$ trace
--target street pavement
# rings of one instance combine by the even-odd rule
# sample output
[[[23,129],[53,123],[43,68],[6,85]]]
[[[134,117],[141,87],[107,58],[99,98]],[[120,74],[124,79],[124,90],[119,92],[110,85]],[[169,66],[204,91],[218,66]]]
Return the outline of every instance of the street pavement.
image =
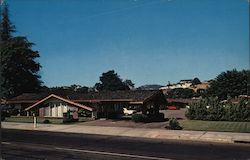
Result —
[[[159,139],[163,139],[170,140],[168,139],[181,140],[185,140],[198,141],[209,142],[230,143],[239,142],[246,143],[250,144],[250,133],[242,133],[222,132],[218,132],[196,131],[172,130],[161,129],[139,128],[120,127],[86,126],[79,123],[63,125],[49,124],[38,124],[36,129],[34,128],[32,123],[26,123],[6,122],[2,122],[2,127],[8,129],[30,130],[39,131],[59,132],[72,133],[94,134],[99,135],[119,136],[128,137],[137,137],[144,138]]]
[[[200,142],[173,140],[154,139],[133,137],[113,136],[77,133],[54,132],[29,130],[2,129],[2,148],[3,158],[7,160],[18,160],[41,159],[46,159],[51,160],[67,159],[98,160],[164,160],[184,160],[189,159],[196,160],[200,159],[205,160],[210,160],[214,159],[219,160],[250,160],[250,146],[245,144],[233,144]]]

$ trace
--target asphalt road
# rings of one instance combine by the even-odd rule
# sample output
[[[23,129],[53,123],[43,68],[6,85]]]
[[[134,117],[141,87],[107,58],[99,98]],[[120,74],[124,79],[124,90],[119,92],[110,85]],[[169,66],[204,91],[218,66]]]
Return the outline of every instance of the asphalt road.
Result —
[[[5,159],[12,159],[16,160],[21,159],[54,159],[52,160],[61,159],[72,159],[95,160],[126,160],[130,159],[137,160],[153,160],[186,159],[195,159],[210,160],[214,159],[218,160],[223,159],[241,159],[250,160],[250,144],[228,144],[206,143],[186,141],[160,140],[136,138],[105,136],[82,134],[56,133],[50,132],[32,131],[10,130],[3,129],[2,134],[2,157]]]

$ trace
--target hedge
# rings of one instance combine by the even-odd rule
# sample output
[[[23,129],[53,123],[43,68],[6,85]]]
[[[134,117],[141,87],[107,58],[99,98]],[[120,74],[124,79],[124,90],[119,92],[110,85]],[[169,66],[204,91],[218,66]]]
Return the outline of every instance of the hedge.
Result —
[[[247,99],[240,99],[240,101],[236,103],[234,101],[234,103],[230,100],[224,103],[220,101],[216,98],[206,98],[192,104],[190,106],[186,114],[187,118],[191,119],[192,120],[199,120],[220,121],[250,121],[250,108],[249,103]]]
[[[133,114],[132,117],[132,121],[137,122],[147,122],[145,123],[152,122],[161,122],[165,120],[164,115],[163,113],[160,113],[156,115],[152,115],[138,114]]]

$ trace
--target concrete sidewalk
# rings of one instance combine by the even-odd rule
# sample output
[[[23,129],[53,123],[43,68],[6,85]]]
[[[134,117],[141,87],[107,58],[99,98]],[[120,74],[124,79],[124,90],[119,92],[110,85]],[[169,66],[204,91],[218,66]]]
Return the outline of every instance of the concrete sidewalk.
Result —
[[[146,138],[163,139],[186,140],[198,141],[213,142],[228,143],[241,142],[250,143],[250,133],[242,133],[222,132],[218,132],[196,131],[173,130],[159,129],[138,128],[118,127],[113,127],[91,126],[87,126],[79,124],[55,125],[57,124],[37,124],[37,128],[33,128],[33,123],[26,123],[6,122],[2,122],[2,127],[8,129],[32,130],[41,131],[61,132],[72,133],[98,134],[99,135],[121,136],[136,137]]]

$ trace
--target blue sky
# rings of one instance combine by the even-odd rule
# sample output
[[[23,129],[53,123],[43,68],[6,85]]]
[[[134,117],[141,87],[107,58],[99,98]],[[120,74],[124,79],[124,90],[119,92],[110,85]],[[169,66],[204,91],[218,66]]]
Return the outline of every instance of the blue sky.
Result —
[[[50,86],[58,86],[76,84],[92,86],[99,80],[99,76],[104,72],[113,69],[120,75],[122,79],[131,79],[138,86],[145,84],[165,84],[169,81],[173,83],[183,79],[190,79],[198,76],[201,80],[207,80],[215,78],[221,72],[235,68],[239,70],[249,68],[249,3],[245,0],[59,0],[8,0],[11,21],[15,24],[17,30],[16,35],[22,35],[27,36],[30,41],[35,43],[34,49],[39,51],[41,56],[38,60],[42,66],[40,73],[45,85]]]

